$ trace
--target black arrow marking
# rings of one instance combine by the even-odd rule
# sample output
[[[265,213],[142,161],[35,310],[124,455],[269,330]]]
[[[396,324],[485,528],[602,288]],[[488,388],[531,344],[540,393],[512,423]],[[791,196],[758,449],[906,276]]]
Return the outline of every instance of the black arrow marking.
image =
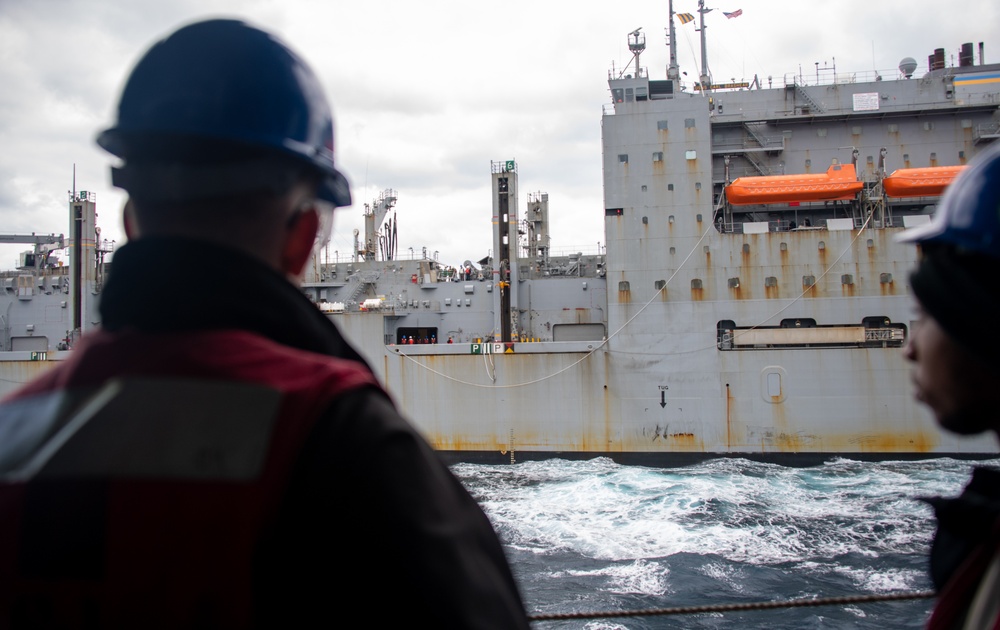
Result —
[[[664,408],[666,404],[665,397],[665,391],[661,390],[661,400],[660,404],[661,408]]]

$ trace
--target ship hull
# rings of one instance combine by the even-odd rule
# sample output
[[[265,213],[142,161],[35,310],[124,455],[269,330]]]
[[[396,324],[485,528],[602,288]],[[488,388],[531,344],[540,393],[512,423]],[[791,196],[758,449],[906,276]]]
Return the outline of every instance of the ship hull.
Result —
[[[691,300],[690,291],[666,286],[663,293],[612,305],[608,318],[628,324],[603,341],[500,343],[492,354],[477,353],[484,344],[388,345],[369,343],[394,327],[400,316],[358,312],[332,318],[365,354],[394,400],[434,446],[451,460],[503,462],[542,458],[607,456],[623,463],[671,465],[728,455],[785,463],[815,463],[836,455],[862,459],[992,456],[998,450],[992,438],[961,438],[939,430],[929,412],[914,403],[909,369],[899,347],[868,344],[811,347],[720,349],[717,321],[770,322],[789,314],[822,322],[861,321],[865,314],[876,313],[909,324],[910,297],[894,283],[882,285],[874,269],[885,269],[878,257],[868,260],[867,239],[861,239],[859,259],[847,262],[859,279],[840,296],[802,295],[788,286],[798,279],[791,268],[774,291],[755,296],[745,286],[739,299]],[[707,241],[711,251],[740,250],[744,240],[762,248],[769,236],[715,235]],[[892,269],[904,279],[913,253],[891,243],[891,233],[881,233],[878,241],[900,258]],[[745,282],[762,284],[773,264],[753,258],[741,272]],[[848,231],[839,240],[823,234],[832,247],[849,246],[855,235]],[[540,293],[545,280],[530,286]],[[849,293],[875,292],[879,295],[856,296]],[[722,278],[732,271],[720,266]]]

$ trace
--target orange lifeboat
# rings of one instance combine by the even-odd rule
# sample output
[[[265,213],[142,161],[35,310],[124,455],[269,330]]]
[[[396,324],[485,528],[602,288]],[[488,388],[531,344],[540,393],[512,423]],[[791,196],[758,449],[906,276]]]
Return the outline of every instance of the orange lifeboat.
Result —
[[[764,204],[848,200],[854,199],[863,187],[863,182],[857,181],[854,164],[835,164],[830,167],[825,174],[802,174],[775,176],[739,177],[724,189],[728,202],[733,205]]]
[[[945,189],[965,166],[945,166],[941,167],[911,168],[897,169],[883,179],[883,186],[886,194],[891,197],[909,197],[940,196]]]

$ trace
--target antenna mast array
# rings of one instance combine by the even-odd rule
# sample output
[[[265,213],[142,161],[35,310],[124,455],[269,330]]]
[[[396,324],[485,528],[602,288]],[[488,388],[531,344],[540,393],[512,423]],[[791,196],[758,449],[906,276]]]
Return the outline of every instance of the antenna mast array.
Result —
[[[667,76],[668,80],[674,81],[676,90],[676,83],[680,77],[679,67],[677,59],[676,33],[675,29],[674,20],[673,0],[669,0],[669,28],[668,32],[669,56],[670,61],[667,70]]]
[[[628,46],[633,55],[633,62],[635,70],[635,76],[639,78],[642,74],[642,69],[640,63],[640,55],[645,49],[645,37],[641,30],[642,26],[628,34]]]

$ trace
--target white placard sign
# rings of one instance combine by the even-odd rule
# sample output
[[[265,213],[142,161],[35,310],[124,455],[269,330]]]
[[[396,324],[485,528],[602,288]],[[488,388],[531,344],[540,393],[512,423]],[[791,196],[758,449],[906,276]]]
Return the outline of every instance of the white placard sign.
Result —
[[[879,95],[876,91],[875,93],[857,93],[853,95],[853,111],[875,111],[879,109]]]

